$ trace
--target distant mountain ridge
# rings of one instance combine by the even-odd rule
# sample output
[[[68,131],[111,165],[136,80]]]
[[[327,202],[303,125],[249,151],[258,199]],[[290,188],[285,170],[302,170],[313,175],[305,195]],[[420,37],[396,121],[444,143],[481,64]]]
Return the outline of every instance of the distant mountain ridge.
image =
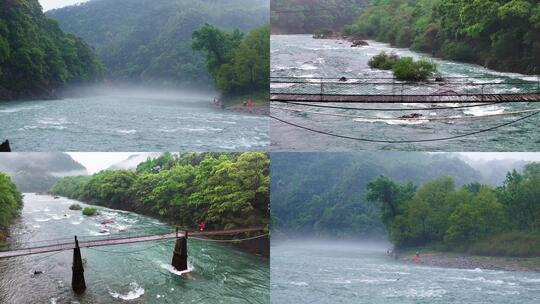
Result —
[[[65,153],[2,153],[0,156],[0,171],[9,175],[21,192],[42,192],[47,191],[61,176],[82,175],[88,175],[87,171],[85,167],[71,158],[72,157]]]
[[[122,161],[116,163],[108,167],[106,170],[115,170],[126,169],[135,171],[137,167],[140,163],[145,161],[149,158],[155,158],[159,157],[161,153],[156,152],[156,153],[135,154],[130,156],[126,159]]]
[[[108,78],[115,81],[144,82],[159,84],[168,84],[185,83],[209,85],[213,82],[205,69],[205,63],[203,55],[191,49],[191,33],[207,22],[225,30],[239,29],[245,32],[253,28],[269,23],[269,0],[105,0],[95,0],[80,4],[49,11],[46,14],[59,21],[61,27],[66,31],[83,37],[95,50],[106,67]]]

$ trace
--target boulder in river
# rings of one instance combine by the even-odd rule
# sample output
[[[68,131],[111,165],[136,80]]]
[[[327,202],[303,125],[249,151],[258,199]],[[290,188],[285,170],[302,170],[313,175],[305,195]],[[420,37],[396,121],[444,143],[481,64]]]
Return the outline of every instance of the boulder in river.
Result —
[[[370,45],[364,40],[356,39],[351,41],[352,43],[351,47],[357,47],[366,46]]]
[[[404,115],[399,118],[406,119],[410,119],[419,118],[423,117],[423,115],[419,113],[413,113],[405,115]]]
[[[0,152],[11,152],[11,150],[9,140],[4,141],[1,145],[0,143]]]

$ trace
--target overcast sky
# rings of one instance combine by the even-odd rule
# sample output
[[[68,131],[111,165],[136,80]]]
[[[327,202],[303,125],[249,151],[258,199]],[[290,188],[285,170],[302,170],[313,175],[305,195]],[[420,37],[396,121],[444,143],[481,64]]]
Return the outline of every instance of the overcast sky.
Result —
[[[39,0],[40,3],[45,11],[47,11],[53,9],[75,4],[90,1],[88,0]]]
[[[152,153],[145,153],[123,152],[105,152],[101,153],[87,152],[68,152],[69,155],[76,161],[80,163],[87,168],[89,174],[93,174],[109,167],[112,165],[125,160],[132,155],[137,154],[146,154],[150,155]]]
[[[458,153],[472,160],[480,161],[483,160],[506,159],[520,160],[527,161],[536,161],[540,162],[540,153],[527,152],[517,153],[487,152],[468,152],[466,153]]]

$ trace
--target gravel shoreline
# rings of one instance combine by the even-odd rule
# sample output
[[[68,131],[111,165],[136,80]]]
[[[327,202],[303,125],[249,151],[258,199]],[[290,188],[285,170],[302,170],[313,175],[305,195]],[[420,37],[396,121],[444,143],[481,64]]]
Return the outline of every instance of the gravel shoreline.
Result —
[[[263,116],[267,116],[270,114],[269,105],[262,105],[256,104],[251,107],[241,106],[236,105],[234,106],[225,107],[225,110],[240,113],[244,113]]]
[[[540,272],[540,257],[528,258],[506,257],[497,257],[475,256],[464,254],[433,252],[429,252],[425,253],[420,253],[420,259],[418,263],[415,263],[413,259],[414,255],[410,254],[400,257],[400,260],[407,263],[430,266],[448,268],[471,269],[496,270],[511,271]]]

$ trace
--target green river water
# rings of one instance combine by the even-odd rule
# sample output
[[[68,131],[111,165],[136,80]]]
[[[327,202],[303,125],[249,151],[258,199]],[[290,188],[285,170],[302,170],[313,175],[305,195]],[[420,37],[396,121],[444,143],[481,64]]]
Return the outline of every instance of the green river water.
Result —
[[[76,296],[71,289],[72,250],[0,260],[0,303],[176,303],[269,303],[269,279],[270,273],[268,260],[223,245],[192,239],[188,243],[190,271],[182,275],[177,274],[170,266],[174,244],[174,240],[141,243],[82,249],[82,256],[85,261],[85,275],[87,290],[82,296]],[[133,234],[137,235],[172,232],[172,227],[155,219],[133,213],[99,207],[100,215],[93,217],[83,217],[81,212],[67,209],[73,202],[85,207],[84,203],[64,198],[55,199],[51,196],[26,193],[24,200],[25,205],[20,218],[13,226],[9,243],[10,247],[23,247],[27,241],[36,244],[51,243],[47,240],[61,239],[68,243],[77,234],[81,239],[102,238],[117,234]],[[42,271],[44,274],[34,275],[34,271]]]

